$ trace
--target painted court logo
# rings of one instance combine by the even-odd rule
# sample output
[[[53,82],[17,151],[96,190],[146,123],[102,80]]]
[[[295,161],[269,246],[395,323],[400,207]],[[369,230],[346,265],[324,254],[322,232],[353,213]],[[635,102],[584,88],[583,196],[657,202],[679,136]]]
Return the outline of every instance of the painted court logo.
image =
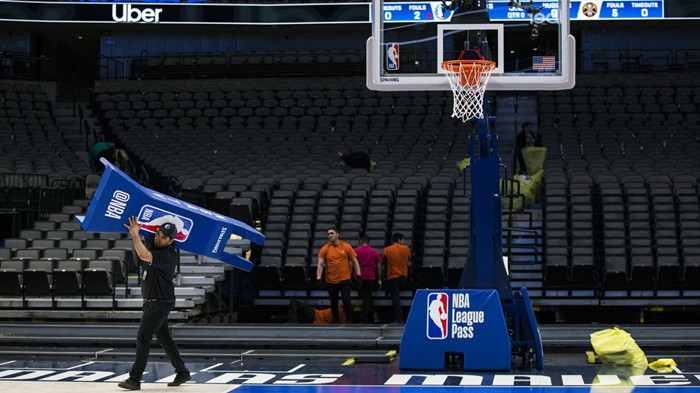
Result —
[[[144,205],[141,209],[137,217],[137,221],[143,230],[155,234],[159,226],[168,222],[173,223],[176,225],[178,232],[175,238],[176,242],[184,242],[188,237],[193,226],[193,221],[189,218],[178,215],[156,207],[151,205]]]
[[[427,337],[430,339],[446,339],[448,332],[448,322],[447,318],[448,314],[448,295],[445,293],[429,293],[427,299]]]

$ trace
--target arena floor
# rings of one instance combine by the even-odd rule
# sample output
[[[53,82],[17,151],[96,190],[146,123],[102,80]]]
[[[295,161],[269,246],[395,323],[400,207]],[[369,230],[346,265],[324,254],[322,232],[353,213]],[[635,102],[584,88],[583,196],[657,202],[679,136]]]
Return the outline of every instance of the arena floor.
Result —
[[[596,326],[543,326],[541,330],[545,352],[543,370],[527,367],[514,357],[513,368],[508,372],[480,372],[453,370],[424,372],[401,370],[395,349],[338,349],[318,347],[277,349],[207,350],[205,340],[198,345],[188,341],[181,352],[194,376],[191,381],[179,387],[166,387],[174,376],[172,368],[159,349],[154,348],[143,379],[142,391],[165,392],[217,393],[221,392],[254,393],[286,392],[293,393],[412,392],[424,391],[441,392],[467,391],[508,392],[640,392],[652,390],[656,393],[676,392],[681,389],[700,388],[700,353],[697,346],[700,328],[696,326],[636,326],[622,327],[637,339],[649,360],[673,359],[677,365],[658,370],[650,367],[604,366],[598,362],[590,363],[587,354],[586,337]],[[116,384],[127,376],[133,354],[129,351],[96,350],[93,356],[87,356],[84,348],[43,349],[17,347],[0,351],[0,392],[47,392],[70,393],[122,391]],[[348,334],[322,328],[317,330],[317,339]]]

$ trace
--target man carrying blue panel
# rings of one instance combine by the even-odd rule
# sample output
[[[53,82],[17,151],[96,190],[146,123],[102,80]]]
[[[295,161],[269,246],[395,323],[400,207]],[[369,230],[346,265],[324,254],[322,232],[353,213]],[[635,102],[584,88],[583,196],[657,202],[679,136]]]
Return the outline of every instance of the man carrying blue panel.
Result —
[[[175,305],[175,296],[173,279],[178,261],[178,253],[174,244],[178,231],[176,224],[168,222],[159,226],[153,240],[148,242],[150,246],[145,245],[139,234],[141,227],[134,216],[130,216],[128,224],[124,224],[131,235],[136,253],[145,266],[142,279],[143,313],[137,336],[136,358],[129,374],[129,378],[119,383],[119,387],[130,390],[140,390],[140,381],[145,368],[150,350],[150,343],[154,334],[170,360],[176,372],[175,378],[167,386],[178,386],[191,379],[189,371],[186,367],[168,327],[168,315]]]

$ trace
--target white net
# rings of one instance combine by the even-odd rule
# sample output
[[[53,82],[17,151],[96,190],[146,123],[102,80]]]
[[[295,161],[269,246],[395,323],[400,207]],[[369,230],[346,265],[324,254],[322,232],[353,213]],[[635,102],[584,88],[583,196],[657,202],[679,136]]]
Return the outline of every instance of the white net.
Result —
[[[468,121],[474,118],[484,119],[483,106],[483,101],[485,89],[492,71],[496,68],[495,62],[480,60],[454,60],[443,62],[441,66],[445,73],[451,86],[454,95],[453,112],[452,117],[460,118],[464,122]]]

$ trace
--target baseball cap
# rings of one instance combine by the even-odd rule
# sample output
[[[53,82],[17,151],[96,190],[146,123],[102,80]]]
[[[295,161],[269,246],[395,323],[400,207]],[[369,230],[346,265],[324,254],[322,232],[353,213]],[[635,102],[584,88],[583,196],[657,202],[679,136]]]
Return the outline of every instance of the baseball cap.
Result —
[[[174,239],[176,236],[178,232],[176,225],[168,222],[163,224],[158,227],[158,230],[162,232],[163,235]]]

